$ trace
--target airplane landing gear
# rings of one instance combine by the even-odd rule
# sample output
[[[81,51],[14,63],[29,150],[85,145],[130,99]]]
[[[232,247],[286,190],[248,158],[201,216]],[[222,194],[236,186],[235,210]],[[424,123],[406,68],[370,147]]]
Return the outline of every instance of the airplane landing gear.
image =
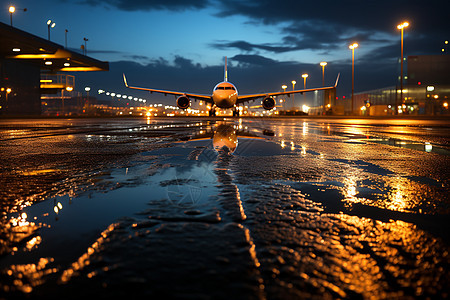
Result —
[[[233,117],[239,117],[239,111],[237,107],[233,110]]]
[[[216,115],[216,113],[215,108],[211,108],[211,110],[209,112],[209,116],[211,117],[215,117]]]

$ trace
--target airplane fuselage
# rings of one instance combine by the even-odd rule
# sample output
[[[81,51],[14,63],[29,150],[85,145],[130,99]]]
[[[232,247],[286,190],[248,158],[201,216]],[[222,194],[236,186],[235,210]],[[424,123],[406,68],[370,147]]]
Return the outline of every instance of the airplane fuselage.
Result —
[[[212,99],[215,105],[220,108],[231,108],[235,107],[238,97],[238,92],[236,88],[232,83],[226,81],[218,83],[215,87],[214,87],[212,95]]]

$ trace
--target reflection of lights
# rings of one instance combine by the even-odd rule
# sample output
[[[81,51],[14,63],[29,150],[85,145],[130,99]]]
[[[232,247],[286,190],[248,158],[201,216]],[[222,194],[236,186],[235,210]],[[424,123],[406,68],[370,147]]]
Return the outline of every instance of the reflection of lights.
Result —
[[[305,136],[308,132],[308,124],[307,122],[303,122],[302,127],[303,136],[304,134]]]
[[[285,141],[283,141],[285,140],[281,141],[281,147],[284,148],[285,148],[286,144],[285,146]]]
[[[412,203],[408,203],[407,198],[409,191],[404,187],[408,187],[410,186],[407,181],[406,183],[404,178],[402,178],[396,177],[392,187],[393,191],[390,195],[390,196],[387,208],[388,209],[395,211],[405,211],[405,209]]]
[[[41,243],[42,239],[40,236],[36,236],[29,240],[26,245],[26,249],[29,251],[33,250],[35,248]]]
[[[428,142],[426,142],[425,145],[425,151],[427,152],[431,152],[432,150],[432,145]]]
[[[63,207],[61,203],[59,202],[56,204],[55,204],[53,209],[56,214],[60,213],[59,212]]]
[[[343,184],[344,182],[344,195],[346,199],[352,201],[352,202],[356,202],[355,200],[357,192],[356,189],[356,181],[355,177],[351,177],[353,176],[346,178],[345,178]]]
[[[7,271],[8,276],[14,276],[14,287],[20,291],[26,293],[31,293],[34,287],[43,283],[43,277],[48,276],[57,272],[57,268],[46,268],[48,264],[53,262],[55,260],[52,258],[40,258],[38,264],[32,264],[12,265]]]
[[[26,226],[31,224],[27,221],[27,214],[23,212],[18,218],[13,218],[10,220],[11,224],[14,227],[19,226]]]
[[[67,269],[63,271],[60,280],[64,283],[69,281],[73,275],[76,275],[78,270],[82,269],[90,263],[90,258],[99,248],[105,241],[108,236],[112,231],[119,226],[116,224],[111,224],[107,229],[100,234],[101,235],[87,250],[82,256]],[[96,274],[96,271],[87,274],[88,278],[90,278]]]
[[[301,153],[302,155],[306,155],[306,147],[305,146],[301,146]]]

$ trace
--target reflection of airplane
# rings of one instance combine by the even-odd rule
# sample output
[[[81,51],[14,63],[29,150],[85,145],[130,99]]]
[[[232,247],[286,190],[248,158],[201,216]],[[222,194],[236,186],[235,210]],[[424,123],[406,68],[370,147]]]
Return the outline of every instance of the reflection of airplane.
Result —
[[[212,104],[210,112],[210,116],[215,116],[215,108],[234,108],[233,116],[238,116],[239,114],[238,105],[246,102],[255,100],[259,98],[263,99],[261,104],[264,109],[269,110],[273,109],[276,104],[273,96],[288,95],[320,90],[328,90],[336,88],[339,77],[339,75],[334,86],[299,90],[283,92],[278,92],[243,95],[238,95],[238,92],[236,88],[232,83],[228,82],[227,69],[227,58],[225,57],[224,81],[219,83],[214,87],[212,95],[205,95],[181,92],[129,86],[126,79],[125,74],[123,74],[124,83],[127,88],[147,91],[178,96],[177,101],[177,106],[181,109],[185,109],[189,108],[191,98]]]
[[[231,154],[235,151],[238,145],[238,138],[262,139],[264,140],[265,138],[240,130],[239,126],[232,124],[219,122],[215,128],[212,132],[201,132],[200,134],[196,134],[193,138],[188,139],[188,141],[195,141],[212,139],[213,149],[217,152],[225,152]],[[266,130],[262,132],[265,135],[273,136],[274,135],[266,134]]]

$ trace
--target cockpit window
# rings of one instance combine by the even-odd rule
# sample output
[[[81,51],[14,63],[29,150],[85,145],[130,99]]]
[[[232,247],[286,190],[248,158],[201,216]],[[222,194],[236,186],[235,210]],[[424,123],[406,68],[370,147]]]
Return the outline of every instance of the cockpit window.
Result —
[[[230,86],[222,87],[224,86],[219,86],[218,88],[217,86],[215,90],[236,90],[234,87]]]

